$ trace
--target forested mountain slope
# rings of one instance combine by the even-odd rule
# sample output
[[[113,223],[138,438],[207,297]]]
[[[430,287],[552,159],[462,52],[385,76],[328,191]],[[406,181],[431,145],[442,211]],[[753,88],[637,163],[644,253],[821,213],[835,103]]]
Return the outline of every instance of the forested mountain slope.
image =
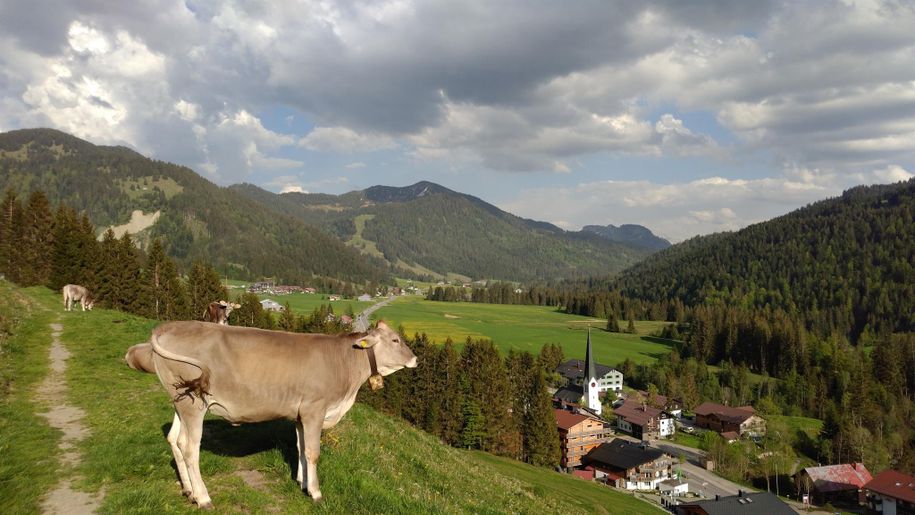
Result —
[[[671,243],[667,240],[657,236],[644,226],[632,224],[624,224],[618,227],[611,224],[606,226],[591,225],[587,225],[582,228],[582,232],[590,232],[601,236],[610,240],[636,247],[643,248],[650,250],[661,250],[670,247]]]
[[[214,185],[188,168],[149,159],[126,148],[97,146],[59,131],[48,129],[27,129],[0,134],[0,189],[10,188],[21,195],[37,190],[45,191],[52,203],[61,202],[87,213],[97,227],[127,223],[133,210],[161,213],[156,224],[139,236],[141,241],[157,235],[164,235],[169,254],[186,263],[198,259],[242,277],[274,276],[285,281],[304,281],[315,275],[360,282],[384,280],[388,275],[387,264],[363,255],[322,231],[290,216],[281,215],[231,190]]]
[[[493,278],[523,281],[612,274],[648,255],[651,250],[608,240],[592,233],[565,231],[551,224],[520,218],[472,196],[459,193],[429,182],[421,182],[404,188],[376,186],[338,196],[291,193],[276,195],[251,185],[231,186],[233,190],[278,211],[321,226],[351,243],[358,242],[364,250],[366,244],[392,264],[419,274],[424,270],[442,275],[453,273],[476,279]]]
[[[820,334],[838,333],[852,335],[915,331],[915,198],[915,179],[896,184],[852,188],[839,197],[818,202],[773,220],[753,225],[735,233],[722,233],[692,239],[657,254],[625,271],[615,284],[625,296],[656,301],[679,298],[689,305],[720,302],[743,307],[774,307],[800,316]]]

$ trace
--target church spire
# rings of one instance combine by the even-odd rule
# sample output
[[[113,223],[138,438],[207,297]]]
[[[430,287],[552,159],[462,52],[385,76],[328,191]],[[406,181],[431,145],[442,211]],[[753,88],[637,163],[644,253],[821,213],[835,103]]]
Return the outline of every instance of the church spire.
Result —
[[[583,392],[589,408],[600,415],[602,408],[599,397],[598,377],[597,377],[595,364],[592,353],[590,325],[589,324],[587,339],[585,364],[583,382]]]

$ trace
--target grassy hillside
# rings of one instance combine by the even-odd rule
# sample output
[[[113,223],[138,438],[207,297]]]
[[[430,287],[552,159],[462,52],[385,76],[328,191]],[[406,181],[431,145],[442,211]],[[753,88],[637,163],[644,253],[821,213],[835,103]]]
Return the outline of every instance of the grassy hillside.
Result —
[[[125,148],[97,146],[59,131],[47,129],[31,129],[0,133],[0,191],[10,187],[21,195],[42,189],[53,203],[61,202],[88,214],[97,228],[129,222],[132,210],[141,210],[147,214],[161,210],[161,216],[153,227],[139,235],[139,242],[148,241],[151,236],[164,235],[168,253],[184,263],[199,259],[240,277],[274,276],[285,282],[304,282],[316,275],[358,282],[388,279],[387,265],[379,259],[370,258],[346,246],[338,239],[291,216],[281,215],[248,198],[209,182],[188,168],[149,159]]]
[[[650,249],[615,242],[589,232],[567,232],[551,224],[520,218],[472,196],[459,193],[429,182],[421,182],[404,188],[376,186],[338,196],[291,193],[276,195],[251,185],[238,185],[230,188],[270,209],[323,227],[368,255],[381,256],[400,270],[419,276],[427,274],[442,277],[453,274],[469,278],[492,278],[523,281],[612,274],[648,255]]]
[[[293,480],[294,430],[290,422],[282,421],[233,427],[216,417],[205,422],[200,468],[218,510],[231,513],[461,513],[649,513],[657,509],[631,496],[568,476],[476,452],[453,449],[399,421],[357,404],[340,425],[324,435],[319,470],[325,502],[316,506],[300,492]],[[170,404],[154,376],[127,369],[122,358],[129,345],[146,340],[155,322],[111,311],[61,313],[56,293],[43,289],[18,290],[0,281],[0,300],[3,317],[22,312],[21,303],[33,305],[0,355],[4,383],[2,412],[3,459],[0,464],[0,511],[7,513],[35,512],[39,496],[54,483],[56,436],[31,414],[36,407],[28,401],[33,385],[47,369],[48,323],[56,320],[64,325],[63,340],[73,355],[68,364],[69,403],[85,408],[91,435],[80,445],[84,460],[74,471],[86,478],[76,487],[86,491],[104,491],[102,513],[191,513],[196,511],[180,494],[165,437],[171,420]]]
[[[603,330],[606,320],[566,314],[549,307],[445,302],[428,301],[417,297],[403,297],[373,314],[373,318],[403,325],[407,333],[424,332],[440,344],[449,336],[459,345],[468,337],[490,339],[504,352],[514,349],[537,354],[545,343],[560,343],[567,358],[584,358],[588,324],[592,325],[592,338],[594,357],[600,363],[614,366],[627,358],[637,363],[649,363],[670,352],[671,342],[647,335],[663,326],[665,322],[639,321],[635,323],[638,334],[610,333]]]

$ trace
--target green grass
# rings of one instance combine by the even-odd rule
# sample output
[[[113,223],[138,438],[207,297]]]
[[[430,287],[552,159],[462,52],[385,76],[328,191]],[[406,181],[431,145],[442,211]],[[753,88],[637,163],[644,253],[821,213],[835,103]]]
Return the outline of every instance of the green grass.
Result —
[[[823,421],[819,419],[799,416],[787,416],[781,415],[777,416],[776,415],[765,417],[772,423],[777,423],[785,426],[792,435],[796,435],[799,431],[814,439],[817,438],[823,426]]]
[[[355,226],[355,234],[344,244],[357,248],[360,252],[377,257],[384,258],[384,254],[378,249],[374,241],[364,239],[362,234],[367,221],[375,218],[375,214],[363,214],[355,217],[353,221]]]
[[[337,315],[347,314],[347,308],[351,307],[354,314],[357,314],[366,309],[375,303],[374,301],[368,302],[361,302],[356,300],[346,299],[330,302],[326,294],[295,294],[275,296],[269,295],[259,295],[261,300],[268,299],[272,299],[282,305],[288,302],[292,311],[297,315],[310,315],[318,306],[330,304]]]
[[[476,452],[459,450],[441,444],[437,439],[358,403],[336,428],[325,434],[318,468],[325,502],[315,506],[293,481],[294,431],[291,421],[278,421],[232,427],[218,417],[206,420],[201,456],[202,473],[218,511],[234,513],[462,513],[646,513],[657,509],[629,495],[569,476]],[[61,338],[73,354],[68,363],[69,402],[86,410],[91,435],[80,444],[84,462],[75,471],[84,478],[76,487],[89,491],[105,490],[101,513],[193,513],[197,511],[180,495],[168,445],[164,437],[172,418],[169,400],[154,375],[132,371],[122,359],[128,346],[146,340],[156,322],[112,311],[58,313],[56,294],[44,289],[26,292],[39,306],[17,330],[16,339],[30,342],[29,360],[3,360],[23,388],[38,380],[46,370],[48,320],[59,315],[65,329]],[[6,420],[2,436],[16,443],[3,453],[3,513],[34,512],[37,496],[52,484],[55,437],[37,438],[50,431],[40,419],[12,433]],[[238,476],[238,471],[256,471],[264,480],[261,486],[250,486]],[[35,408],[25,403],[16,408],[24,416]],[[15,483],[9,483],[7,470],[16,471]]]
[[[62,433],[49,427],[45,419],[35,414],[44,409],[34,398],[35,389],[49,370],[48,352],[51,341],[49,324],[54,321],[54,315],[5,281],[0,281],[0,379],[0,513],[37,513],[40,496],[57,482],[58,442]],[[49,290],[41,289],[42,295],[51,296]]]
[[[120,181],[120,186],[122,191],[134,200],[147,193],[153,191],[154,186],[162,191],[166,199],[170,199],[183,191],[183,187],[172,178],[164,177],[155,181],[150,175],[146,177],[134,179],[124,179]],[[133,190],[130,189],[133,185]]]
[[[561,345],[567,358],[584,358],[588,324],[592,324],[592,340],[594,356],[599,363],[614,366],[628,358],[637,363],[650,363],[671,350],[671,342],[647,335],[663,326],[664,322],[636,321],[637,334],[611,333],[604,331],[605,320],[561,313],[550,307],[441,302],[429,301],[413,296],[403,297],[374,313],[374,319],[383,319],[395,325],[402,324],[409,335],[424,332],[440,344],[449,336],[460,345],[467,337],[491,339],[504,352],[513,349],[538,353],[545,343],[557,343]]]
[[[674,435],[673,441],[678,444],[697,449],[700,449],[701,438],[695,434],[689,434],[678,430]]]

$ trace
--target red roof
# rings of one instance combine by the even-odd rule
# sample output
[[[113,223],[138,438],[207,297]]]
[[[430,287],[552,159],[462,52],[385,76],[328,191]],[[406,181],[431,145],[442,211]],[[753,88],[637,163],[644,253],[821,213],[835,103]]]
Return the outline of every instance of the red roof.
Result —
[[[622,406],[614,409],[614,414],[621,417],[629,423],[643,427],[648,423],[649,419],[657,419],[661,415],[662,410],[650,406],[644,405],[633,399],[627,399]]]
[[[586,416],[559,409],[554,409],[557,425],[560,429],[568,430],[584,421],[589,419]]]
[[[864,486],[869,490],[890,497],[911,503],[915,503],[915,477],[906,475],[893,470],[886,470],[878,475]]]
[[[871,474],[862,463],[856,463],[854,464],[843,464],[815,467],[809,467],[804,470],[812,480],[815,488],[819,493],[833,492],[847,490],[855,490],[860,488],[864,488],[865,484],[872,480]]]
[[[723,432],[719,435],[729,442],[739,440],[740,436],[737,432],[731,431],[726,431],[728,432]]]
[[[694,409],[694,414],[699,415],[706,416],[714,414],[721,420],[725,420],[739,424],[743,422],[755,414],[755,410],[751,407],[747,406],[736,408],[710,402],[705,402]]]

